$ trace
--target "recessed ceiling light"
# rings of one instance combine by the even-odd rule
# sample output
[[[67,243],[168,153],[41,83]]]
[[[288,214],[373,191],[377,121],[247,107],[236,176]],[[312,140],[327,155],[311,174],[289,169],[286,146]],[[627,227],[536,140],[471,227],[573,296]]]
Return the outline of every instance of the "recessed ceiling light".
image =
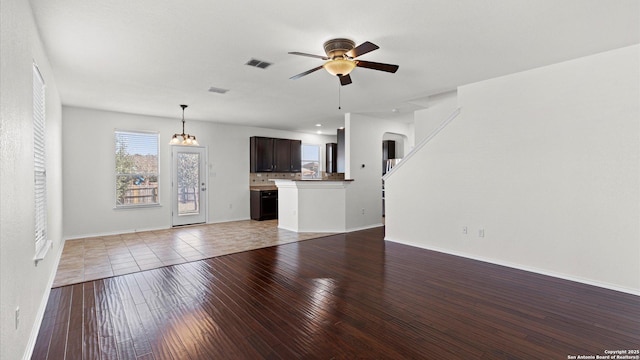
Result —
[[[317,127],[321,127],[323,125],[319,123],[318,123],[314,125]]]
[[[391,111],[395,113],[399,112],[399,109],[395,108],[394,107]]]
[[[315,133],[320,134],[321,134],[323,133],[319,130]]]

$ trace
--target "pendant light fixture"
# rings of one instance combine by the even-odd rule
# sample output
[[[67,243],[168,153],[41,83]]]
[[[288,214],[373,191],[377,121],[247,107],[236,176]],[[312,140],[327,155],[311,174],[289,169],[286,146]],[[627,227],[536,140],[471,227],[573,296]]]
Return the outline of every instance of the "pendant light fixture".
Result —
[[[172,145],[192,145],[197,146],[199,145],[197,141],[195,136],[185,133],[185,127],[184,110],[189,106],[184,104],[179,106],[182,108],[182,134],[174,134],[169,144]]]

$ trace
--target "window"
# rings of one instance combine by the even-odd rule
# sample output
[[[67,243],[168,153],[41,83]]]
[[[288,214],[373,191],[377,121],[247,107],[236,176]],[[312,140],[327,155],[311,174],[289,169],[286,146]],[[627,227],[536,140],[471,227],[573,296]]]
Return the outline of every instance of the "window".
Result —
[[[46,186],[46,153],[45,130],[45,85],[44,80],[37,66],[33,64],[33,108],[34,142],[34,181],[35,215],[35,241],[36,261],[41,260],[46,252],[47,236],[47,206],[46,199],[47,195]]]
[[[320,169],[320,145],[312,145],[302,144],[302,179],[321,179]]]
[[[155,205],[159,205],[158,188],[159,163],[158,154],[158,132],[147,132],[125,131],[115,130],[115,180],[116,208]]]

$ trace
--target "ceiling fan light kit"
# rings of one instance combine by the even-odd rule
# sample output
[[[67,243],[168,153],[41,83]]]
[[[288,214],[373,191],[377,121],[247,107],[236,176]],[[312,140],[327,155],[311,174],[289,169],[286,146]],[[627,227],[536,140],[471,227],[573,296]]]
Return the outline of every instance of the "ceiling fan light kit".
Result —
[[[338,38],[326,41],[323,46],[327,56],[322,56],[298,52],[289,52],[289,54],[317,58],[325,60],[325,64],[291,77],[290,79],[297,79],[323,68],[332,75],[339,77],[340,83],[343,86],[351,83],[350,72],[356,67],[360,67],[393,73],[397,71],[399,67],[398,65],[387,64],[356,60],[355,58],[380,48],[376,45],[367,41],[356,47],[354,41],[343,38]]]
[[[344,76],[349,74],[356,66],[356,62],[353,60],[344,59],[340,58],[337,58],[332,60],[327,61],[324,65],[324,69],[331,74],[335,76]]]

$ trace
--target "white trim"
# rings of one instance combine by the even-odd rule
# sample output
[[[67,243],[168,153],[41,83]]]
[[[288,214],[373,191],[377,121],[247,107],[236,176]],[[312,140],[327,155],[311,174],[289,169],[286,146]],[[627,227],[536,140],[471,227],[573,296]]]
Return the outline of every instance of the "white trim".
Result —
[[[26,347],[23,356],[23,360],[28,360],[32,357],[38,335],[43,321],[51,290],[55,277],[57,271],[52,271],[47,282],[46,290],[39,305]],[[64,246],[64,242],[58,249],[53,269],[57,269],[59,264]]]
[[[127,234],[143,232],[154,231],[158,231],[171,229],[175,228],[169,225],[165,227],[146,228],[140,229],[125,229],[116,231],[97,233],[84,234],[80,235],[75,235],[64,237],[64,241],[69,240],[73,240],[96,237]],[[243,221],[247,221],[252,220],[248,217],[243,217],[243,218],[224,220],[217,220],[209,222],[198,224],[194,224],[196,225],[219,224],[223,223]]]
[[[279,224],[278,224],[277,228],[280,229],[289,231],[297,233],[299,232],[295,229],[288,227],[283,226]]]
[[[116,210],[127,210],[145,208],[155,208],[164,206],[160,203],[155,203],[151,204],[142,204],[136,205],[134,204],[128,205],[115,206],[111,209]]]
[[[142,232],[153,231],[158,231],[170,229],[172,227],[168,226],[166,227],[149,228],[139,229],[124,229],[116,231],[107,232],[99,233],[95,233],[79,235],[75,235],[64,237],[64,241],[69,240],[83,239],[86,238],[107,236],[116,235],[129,234]]]
[[[301,167],[301,178],[309,180],[310,179],[321,179],[323,171],[325,171],[324,166],[323,155],[323,151],[322,144],[308,143],[301,143],[300,149]],[[314,146],[318,148],[318,171],[317,178],[311,178],[302,176],[302,164],[306,161],[315,161],[310,159],[305,160],[302,155],[304,154],[303,146]]]
[[[428,143],[446,127],[450,123],[458,116],[461,111],[461,108],[457,108],[435,129],[424,139],[417,145],[407,154],[405,156],[402,161],[398,162],[392,169],[383,176],[382,175],[382,180],[386,180],[394,173],[403,165],[421,149]]]
[[[113,210],[126,209],[133,209],[151,207],[157,207],[161,206],[161,199],[160,195],[161,191],[161,183],[160,179],[161,175],[161,156],[160,133],[159,131],[140,130],[130,130],[115,128],[113,133],[114,137],[113,159],[114,159],[113,167],[114,193],[114,203]],[[117,179],[119,175],[116,170],[117,166],[115,163],[115,155],[118,150],[117,148],[118,133],[138,134],[147,135],[156,135],[157,151],[156,157],[157,163],[157,171],[155,175],[157,178],[157,193],[158,201],[157,203],[137,204],[128,204],[118,205],[117,202],[118,198]]]
[[[352,232],[364,230],[366,230],[379,227],[383,227],[385,225],[381,223],[375,223],[377,224],[373,224],[359,227],[351,228],[350,228],[346,230],[347,233]]]
[[[252,220],[250,218],[250,217],[245,217],[241,218],[224,220],[215,220],[206,222],[206,224],[218,224],[231,222],[246,221]]]
[[[640,296],[640,289],[636,289],[623,287],[617,285],[565,274],[541,269],[535,267],[525,266],[518,264],[498,260],[475,255],[472,255],[461,252],[453,251],[436,247],[431,247],[409,242],[394,240],[385,236],[384,240],[410,246],[438,252],[484,262],[512,268],[543,275],[594,286],[611,290],[627,293],[633,295]]]

